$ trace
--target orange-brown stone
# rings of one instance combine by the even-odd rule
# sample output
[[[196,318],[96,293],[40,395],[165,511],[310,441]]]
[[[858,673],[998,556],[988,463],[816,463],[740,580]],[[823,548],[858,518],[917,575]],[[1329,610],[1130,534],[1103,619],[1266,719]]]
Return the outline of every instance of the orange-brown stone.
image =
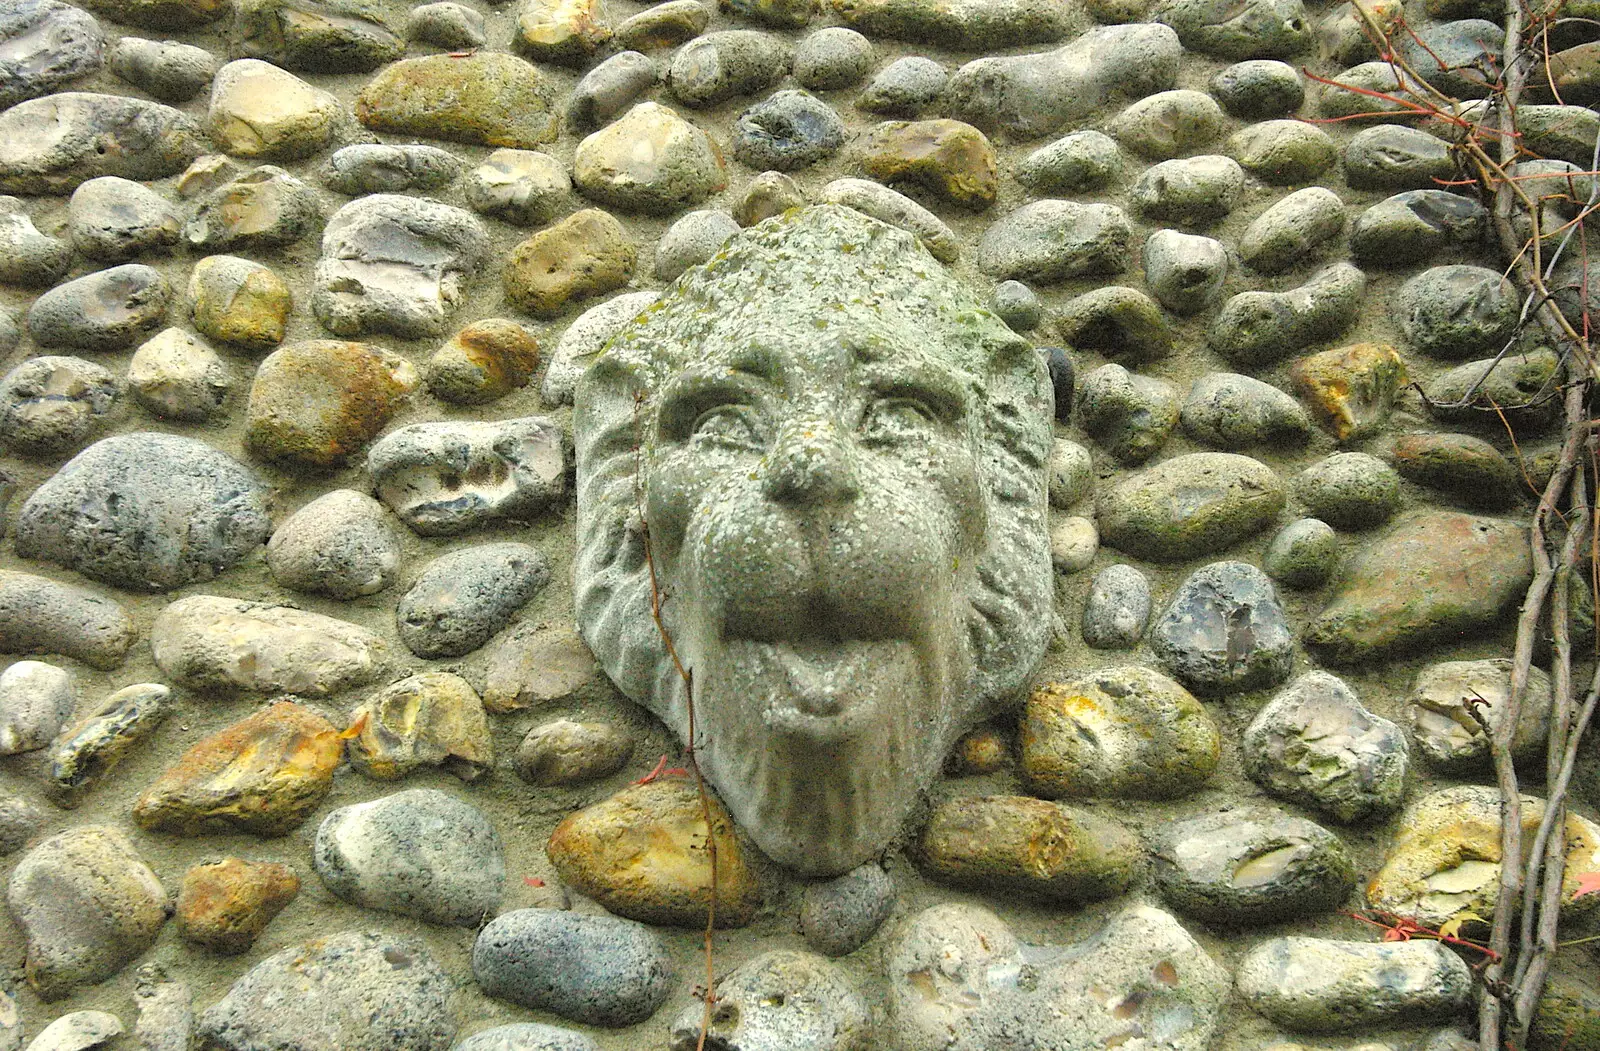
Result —
[[[245,441],[251,452],[263,459],[292,466],[332,467],[376,437],[418,385],[418,374],[411,364],[397,355],[366,343],[331,340],[313,340],[285,345],[262,361],[250,390]]]
[[[241,831],[263,836],[282,835],[302,823],[327,795],[344,746],[340,733],[330,722],[306,707],[286,700],[262,710],[197,743],[139,797],[133,808],[133,819],[142,829],[185,835]]]
[[[234,856],[215,863],[196,865],[186,872],[178,894],[176,919],[181,937],[219,953],[236,954],[248,950],[262,930],[299,892],[300,879],[288,866],[278,863],[253,863]]]
[[[1387,421],[1398,392],[1408,382],[1405,365],[1393,347],[1379,343],[1361,343],[1310,355],[1298,361],[1291,369],[1291,378],[1297,392],[1308,404],[1317,420],[1342,443],[1370,435]]]

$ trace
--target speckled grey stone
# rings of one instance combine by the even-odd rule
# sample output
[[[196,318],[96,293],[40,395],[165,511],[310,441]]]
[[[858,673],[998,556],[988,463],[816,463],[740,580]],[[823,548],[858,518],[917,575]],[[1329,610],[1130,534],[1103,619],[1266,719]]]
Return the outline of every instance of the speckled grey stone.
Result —
[[[856,107],[867,112],[889,116],[917,117],[941,96],[949,79],[949,72],[934,60],[918,56],[898,58],[878,72],[856,100]]]
[[[498,519],[520,520],[532,517],[565,497],[569,444],[553,421],[542,416],[490,421],[415,424],[392,431],[369,448],[366,466],[377,496],[415,532],[427,536],[455,535]]]
[[[1540,430],[1552,424],[1560,412],[1561,397],[1556,388],[1562,369],[1558,357],[1546,348],[1508,355],[1503,358],[1486,358],[1460,365],[1435,375],[1422,384],[1426,396],[1425,409],[1432,418],[1452,424],[1473,424],[1503,434],[1506,421],[1520,432]]]
[[[1091,454],[1087,448],[1067,439],[1055,439],[1052,445],[1047,481],[1049,500],[1052,507],[1061,510],[1069,510],[1081,500],[1091,494],[1095,480]]]
[[[622,294],[588,309],[569,325],[558,342],[549,362],[541,387],[541,395],[548,404],[570,404],[578,379],[600,353],[607,341],[626,324],[658,300],[661,294],[651,291],[642,291]],[[737,223],[724,213],[689,213],[721,217],[703,220],[708,227],[723,228],[723,220],[737,233]],[[725,236],[710,252],[714,255],[726,241]]]
[[[332,190],[352,196],[371,193],[402,193],[408,191],[432,191],[440,189],[455,179],[461,168],[461,162],[446,150],[426,145],[395,145],[364,143],[342,147],[334,152],[320,171],[320,180]]]
[[[1153,854],[1155,882],[1161,893],[1177,910],[1205,921],[1230,926],[1249,926],[1304,917],[1338,907],[1351,895],[1356,876],[1343,844],[1336,835],[1308,820],[1266,807],[1247,807],[1166,824],[1156,832]]]
[[[1285,292],[1251,291],[1232,296],[1213,320],[1206,337],[1211,348],[1241,366],[1271,364],[1318,341],[1335,339],[1357,321],[1366,287],[1365,274],[1347,263],[1337,263],[1317,273],[1299,287]]]
[[[14,0],[0,10],[0,109],[59,90],[74,80],[94,74],[101,68],[106,36],[95,18],[85,11],[57,0]]]
[[[896,899],[895,884],[889,873],[877,862],[869,862],[831,880],[807,884],[803,895],[799,920],[801,934],[812,949],[827,956],[836,957],[853,953],[869,940],[893,911]]]
[[[1123,170],[1122,156],[1115,140],[1100,131],[1084,130],[1074,132],[1028,154],[1017,166],[1014,173],[1017,180],[1037,194],[1065,194],[1102,188],[1120,177]]]
[[[590,1037],[572,1030],[538,1023],[513,1023],[479,1031],[455,1045],[454,1051],[598,1051],[598,1047]]]
[[[1262,568],[1274,579],[1290,588],[1312,588],[1321,586],[1331,577],[1338,561],[1338,542],[1333,527],[1316,518],[1302,518],[1288,524],[1275,534],[1262,558]]]
[[[1309,187],[1286,195],[1253,220],[1241,237],[1239,243],[1240,255],[1247,264],[1263,273],[1276,274],[1300,264],[1322,252],[1344,232],[1345,212],[1343,201],[1330,190],[1320,187]]]
[[[1274,186],[1305,184],[1321,178],[1335,165],[1338,148],[1330,135],[1319,127],[1300,120],[1281,119],[1252,124],[1233,134],[1226,143],[1228,151],[1252,177]]]
[[[82,1051],[101,1046],[123,1034],[124,1028],[120,1019],[112,1013],[95,1010],[79,1010],[66,1013],[49,1023],[28,1045],[28,1051]]]
[[[0,196],[0,281],[10,284],[37,286],[54,284],[68,269],[72,256],[72,247],[64,241],[41,233],[35,226],[20,200],[16,197]]]
[[[1503,64],[1504,29],[1494,22],[1480,18],[1470,18],[1417,27],[1398,36],[1399,51],[1417,77],[1455,99],[1485,98],[1491,94],[1499,80]]]
[[[475,927],[498,907],[506,874],[501,841],[488,817],[475,807],[436,789],[415,789],[336,809],[321,822],[312,852],[316,872],[331,893],[354,904],[441,924]]]
[[[45,810],[36,804],[20,796],[9,793],[0,793],[0,856],[10,855],[21,849],[45,824],[47,817]],[[10,1028],[5,1023],[5,1009],[0,1005],[0,1029]],[[0,1035],[0,1045],[5,1043],[5,1037]]]
[[[1314,46],[1310,18],[1300,0],[1248,0],[1240,4],[1228,0],[1161,0],[1152,13],[1153,20],[1173,27],[1186,48],[1214,57],[1229,59],[1283,59],[1308,51]]]
[[[1071,277],[1111,274],[1125,270],[1132,231],[1127,215],[1117,206],[1046,199],[1027,204],[991,224],[981,238],[977,252],[978,267],[992,277],[1017,279],[1049,284]]]
[[[790,950],[772,950],[740,964],[715,984],[716,1002],[723,1010],[713,1011],[706,1045],[733,1051],[851,1051],[864,1045],[872,1033],[871,1013],[865,1000],[839,968],[815,954]],[[670,1051],[697,1051],[704,1019],[704,1003],[694,1000],[678,1014],[671,1028]]]
[[[393,584],[398,576],[402,554],[399,538],[382,505],[367,494],[339,488],[312,500],[280,525],[266,545],[266,560],[275,581],[284,588],[348,599],[375,593]]]
[[[1131,372],[1119,365],[1107,364],[1085,377],[1077,399],[1078,421],[1084,431],[1123,464],[1136,465],[1146,461],[1160,450],[1178,423],[1180,410],[1179,394],[1175,386],[1166,380]]]
[[[1279,1025],[1295,1032],[1336,1032],[1447,1020],[1462,1014],[1471,1002],[1474,977],[1462,958],[1438,941],[1361,942],[1301,937],[1284,937],[1267,940],[1247,953],[1237,967],[1236,986],[1244,1002]]]
[[[0,442],[17,453],[46,457],[73,451],[105,422],[120,394],[120,384],[105,367],[79,358],[47,355],[27,359],[0,378]]]
[[[1299,676],[1260,710],[1243,735],[1243,757],[1247,774],[1274,795],[1320,810],[1342,823],[1381,816],[1398,809],[1403,801],[1409,758],[1405,735],[1395,724],[1366,710],[1348,685],[1328,672],[1315,671]]]
[[[1297,70],[1285,62],[1268,59],[1249,59],[1227,67],[1216,74],[1209,83],[1210,91],[1230,114],[1243,120],[1258,120],[1282,117],[1297,110],[1303,103],[1305,95],[1303,82]]]
[[[1230,561],[1207,564],[1191,574],[1178,589],[1167,610],[1151,629],[1150,641],[1153,652],[1189,689],[1206,694],[1225,694],[1265,688],[1279,684],[1289,676],[1294,656],[1294,640],[1272,582],[1261,570],[1249,563]]]
[[[1042,137],[1098,111],[1112,101],[1136,99],[1174,87],[1182,49],[1177,34],[1165,25],[1141,24],[1092,27],[1058,50],[1023,55],[982,58],[961,66],[951,78],[944,94],[952,115],[986,130],[1000,130],[1022,138]]]
[[[218,355],[198,337],[179,328],[173,327],[163,330],[141,345],[130,360],[127,376],[128,390],[141,406],[158,418],[188,421],[202,421],[218,415],[224,409],[232,382],[230,370]]]
[[[1218,551],[1271,525],[1284,505],[1283,484],[1268,466],[1249,457],[1230,453],[1195,453],[1171,458],[1143,471],[1128,475],[1100,492],[1097,519],[1104,542],[1135,557],[1163,561],[1187,560]]]
[[[1458,358],[1497,353],[1517,330],[1522,298],[1514,286],[1500,271],[1478,266],[1452,265],[1430,268],[1406,281],[1394,298],[1394,309],[1408,344],[1435,357]]]
[[[551,569],[548,557],[530,545],[503,541],[453,551],[432,561],[398,603],[396,615],[400,637],[413,652],[422,657],[458,656],[479,647],[510,621],[511,617],[549,582]]]
[[[1358,131],[1345,145],[1344,160],[1346,180],[1355,189],[1392,191],[1436,188],[1435,180],[1449,180],[1456,177],[1455,161],[1447,142],[1419,129],[1395,124],[1384,124]]]
[[[69,203],[69,229],[75,246],[79,252],[93,259],[115,262],[170,249],[179,243],[182,224],[177,208],[149,187],[110,175],[85,181],[73,191]]]
[[[844,122],[829,105],[804,91],[786,90],[773,93],[741,114],[733,124],[732,151],[736,159],[750,167],[763,170],[792,171],[818,162],[833,154],[844,144],[846,132]]]
[[[1128,200],[1133,210],[1151,220],[1194,226],[1208,225],[1222,219],[1233,210],[1244,188],[1245,172],[1233,158],[1217,155],[1203,155],[1189,158],[1163,161],[1146,169],[1131,189]]]
[[[124,350],[164,320],[171,295],[170,286],[157,270],[142,264],[124,264],[68,281],[39,296],[28,309],[26,324],[32,339],[41,347],[88,351]]]
[[[186,982],[170,979],[158,963],[146,963],[136,968],[134,998],[138,1013],[134,1033],[140,1051],[188,1051],[192,1048],[195,1019],[192,991]]]
[[[1167,229],[1154,232],[1145,241],[1142,252],[1146,283],[1155,297],[1169,310],[1184,315],[1198,313],[1220,300],[1229,268],[1227,247],[1212,238]]]
[[[128,613],[115,601],[78,586],[16,571],[0,571],[0,653],[56,653],[68,656],[105,671],[118,667],[137,636]]]
[[[521,909],[499,915],[480,931],[473,950],[472,971],[486,995],[591,1025],[617,1027],[638,1024],[651,1016],[663,1003],[675,983],[674,967],[665,948],[648,927],[634,921],[542,909]]]
[[[62,668],[41,661],[23,660],[10,665],[0,676],[0,755],[11,755],[40,749],[49,744],[72,713],[76,699],[70,674]]]
[[[727,30],[698,37],[683,46],[674,56],[666,77],[668,89],[676,99],[692,107],[708,107],[737,96],[754,94],[771,85],[787,72],[791,57],[789,48],[781,39],[771,34],[749,30]]]
[[[108,66],[114,75],[166,103],[177,104],[189,101],[208,89],[221,64],[219,58],[203,48],[173,41],[157,41],[125,36],[118,40],[108,51]]]
[[[448,1006],[455,985],[418,939],[376,932],[344,931],[292,946],[262,960],[235,982],[223,999],[200,1014],[197,1034],[204,1045],[223,1051],[259,1051],[291,1047],[301,1051],[447,1051],[459,1024]]]
[[[1007,279],[996,286],[991,302],[993,311],[1012,329],[1020,333],[1027,332],[1037,327],[1042,319],[1042,306],[1038,296],[1025,283]]]
[[[210,190],[198,198],[183,235],[189,246],[204,250],[256,250],[286,246],[307,237],[322,221],[317,194],[304,182],[280,168],[264,164]]]
[[[1131,566],[1119,564],[1107,567],[1096,576],[1084,607],[1081,629],[1084,642],[1095,649],[1131,649],[1143,637],[1151,611],[1151,593],[1148,580],[1143,573]]]
[[[1401,506],[1400,477],[1388,464],[1366,453],[1346,452],[1334,454],[1308,467],[1297,476],[1292,487],[1294,495],[1312,515],[1339,529],[1368,529],[1386,523]]]
[[[1488,222],[1488,211],[1475,200],[1441,189],[1407,190],[1377,203],[1360,214],[1353,225],[1351,235],[1351,253],[1360,265],[1384,268],[1401,267],[1434,258],[1437,254],[1450,248],[1469,248],[1481,242]]]
[[[462,182],[463,195],[469,207],[482,214],[491,215],[518,225],[539,226],[553,221],[572,201],[572,181],[565,165],[555,158],[537,151],[502,149],[493,152],[480,164],[469,171]]]
[[[1180,418],[1184,432],[1194,441],[1216,448],[1230,451],[1257,445],[1273,444],[1282,447],[1304,442],[1313,428],[1308,413],[1294,398],[1274,386],[1244,375],[1218,372],[1208,374],[1195,381],[1183,403]]]
[[[487,43],[487,34],[484,17],[481,13],[467,6],[445,0],[439,2],[422,4],[412,9],[407,17],[406,34],[409,39],[453,51],[475,49]]]
[[[1193,154],[1220,136],[1225,118],[1216,101],[1205,93],[1184,88],[1155,93],[1132,103],[1108,122],[1108,130],[1123,148],[1148,160],[1164,160]]]
[[[701,210],[687,213],[673,223],[657,244],[653,273],[657,281],[666,282],[673,280],[689,267],[706,262],[739,230],[738,224],[725,211]],[[556,400],[571,401],[571,381],[563,386],[564,397]],[[604,304],[591,310],[601,309]]]
[[[239,561],[264,541],[271,526],[266,511],[267,487],[241,464],[195,438],[136,431],[104,439],[73,458],[27,499],[16,522],[16,549],[22,557],[50,560],[101,581],[136,590],[160,591],[211,579]],[[172,529],[172,522],[184,523],[183,529]]]
[[[827,27],[810,34],[799,42],[793,55],[793,70],[795,78],[803,87],[816,91],[831,91],[851,87],[863,78],[872,65],[874,54],[871,42],[859,32],[843,27]]]
[[[623,51],[606,59],[583,75],[569,97],[566,113],[566,121],[575,131],[586,131],[602,125],[630,107],[658,81],[658,72],[655,62],[648,56],[638,51]]]
[[[1065,302],[1053,317],[1056,335],[1074,349],[1094,352],[1117,361],[1146,364],[1168,357],[1175,351],[1174,333],[1156,303],[1138,289],[1116,285],[1103,285]]]
[[[24,101],[0,113],[0,141],[8,146],[0,159],[0,193],[65,194],[87,179],[107,174],[138,180],[156,179],[179,173],[201,153],[205,137],[197,120],[171,107],[137,98],[85,92],[58,92],[47,97]]]

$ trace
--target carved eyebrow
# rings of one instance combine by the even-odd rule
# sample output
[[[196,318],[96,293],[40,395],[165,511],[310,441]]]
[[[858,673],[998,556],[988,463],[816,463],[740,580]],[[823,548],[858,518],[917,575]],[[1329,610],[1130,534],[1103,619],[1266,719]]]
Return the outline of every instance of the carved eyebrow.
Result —
[[[681,440],[687,437],[700,415],[709,408],[732,403],[759,404],[776,392],[776,384],[746,371],[729,368],[700,365],[691,367],[669,382],[662,393],[657,414],[659,433],[668,440]]]
[[[948,371],[925,362],[908,362],[900,361],[891,366],[865,365],[857,372],[878,397],[906,396],[924,400],[940,416],[951,421],[966,415],[970,402],[969,389]]]

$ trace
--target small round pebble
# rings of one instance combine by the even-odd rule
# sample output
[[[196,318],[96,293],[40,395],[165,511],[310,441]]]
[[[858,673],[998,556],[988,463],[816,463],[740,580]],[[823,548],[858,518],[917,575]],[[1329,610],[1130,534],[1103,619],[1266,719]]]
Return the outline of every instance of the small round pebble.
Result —
[[[741,114],[733,126],[732,151],[736,159],[753,169],[791,171],[814,164],[836,152],[845,142],[845,126],[838,114],[824,102],[804,91],[787,90],[774,93]]]
[[[50,743],[73,712],[76,699],[71,677],[65,669],[41,661],[23,660],[13,664],[0,674],[0,755],[11,755],[41,749]]]
[[[1146,239],[1142,252],[1147,284],[1155,298],[1171,311],[1185,316],[1196,313],[1220,301],[1229,268],[1227,247],[1212,238],[1165,229],[1156,231]]]
[[[1433,356],[1456,359],[1497,353],[1517,330],[1522,298],[1510,281],[1497,270],[1477,266],[1451,265],[1431,268],[1405,282],[1395,298],[1395,310],[1408,343]]]
[[[395,614],[401,639],[414,653],[425,658],[462,655],[476,649],[508,623],[514,614],[549,582],[551,574],[550,559],[537,548],[513,541],[472,546],[441,556],[428,565],[400,601]]]
[[[169,41],[159,42],[125,35],[109,49],[108,64],[113,74],[163,102],[175,104],[189,101],[209,87],[221,63],[217,57],[200,47]]]
[[[1299,73],[1287,63],[1275,60],[1255,59],[1237,63],[1222,70],[1213,77],[1210,83],[1211,93],[1230,114],[1243,120],[1265,120],[1284,116],[1297,110],[1304,102],[1304,86]]]
[[[406,27],[407,36],[412,40],[449,50],[468,50],[482,46],[488,42],[483,13],[461,4],[442,0],[417,6],[409,12]]]
[[[225,404],[231,384],[228,368],[217,354],[199,338],[174,326],[164,330],[141,345],[130,360],[127,377],[130,392],[145,409],[158,417],[189,421],[201,421],[218,414]]]
[[[121,390],[114,376],[102,366],[76,357],[46,355],[25,360],[0,379],[0,443],[15,451],[34,456],[47,456],[71,451],[84,441],[108,416]]]
[[[10,855],[21,849],[43,826],[46,820],[46,814],[43,808],[19,796],[8,793],[0,793],[0,856]]]
[[[842,27],[829,27],[817,31],[802,39],[795,49],[793,60],[793,76],[804,88],[817,91],[837,90],[853,86],[865,76],[874,59],[873,46],[867,38],[854,30]]]
[[[943,93],[950,76],[945,67],[930,59],[922,57],[905,57],[893,61],[876,75],[856,101],[856,107],[871,113],[897,116],[914,117],[933,104]]]
[[[1338,529],[1369,529],[1387,522],[1399,508],[1401,498],[1399,475],[1384,461],[1365,453],[1348,452],[1334,454],[1308,467],[1293,481],[1292,492],[1312,515]]]
[[[146,185],[121,178],[105,176],[84,181],[73,191],[68,204],[69,229],[75,246],[80,253],[97,260],[120,262],[144,254],[168,251],[179,243],[182,221],[175,206]]]
[[[611,724],[560,719],[533,727],[523,739],[515,758],[517,774],[527,783],[544,786],[573,786],[607,777],[621,769],[633,753],[634,743],[626,732]]]
[[[39,296],[28,309],[26,324],[30,335],[39,346],[91,351],[121,350],[131,346],[165,317],[171,288],[159,272],[144,264],[125,264],[68,281]]]
[[[996,286],[991,303],[992,310],[1004,322],[1016,332],[1025,333],[1037,327],[1042,319],[1042,306],[1036,293],[1023,282],[1008,279]]]
[[[808,884],[801,901],[800,930],[808,945],[818,952],[831,957],[848,955],[866,943],[893,911],[896,895],[893,879],[883,867],[875,862],[870,862],[831,880]]]
[[[494,401],[528,384],[539,362],[539,343],[527,330],[513,320],[491,318],[474,322],[459,331],[428,359],[423,373],[434,396],[453,403],[471,405]]]
[[[1102,132],[1086,130],[1072,133],[1030,153],[1020,163],[1015,172],[1017,180],[1036,193],[1065,194],[1102,188],[1120,177],[1123,169],[1121,153],[1116,141]]]
[[[1088,518],[1073,516],[1061,519],[1052,525],[1050,532],[1051,555],[1053,567],[1058,574],[1066,575],[1080,572],[1091,564],[1098,549],[1099,537],[1093,521]]]
[[[750,181],[732,210],[733,217],[740,226],[746,228],[806,203],[804,192],[793,178],[780,171],[765,171]]]
[[[280,525],[266,545],[266,561],[275,581],[282,587],[349,600],[383,590],[396,582],[402,560],[399,536],[382,504],[364,493],[338,488],[312,500]]]
[[[1067,439],[1054,439],[1048,470],[1048,493],[1050,505],[1057,510],[1069,510],[1092,492],[1094,477],[1091,453],[1083,446]]]
[[[1316,518],[1302,518],[1288,524],[1275,534],[1262,558],[1262,566],[1269,576],[1288,587],[1301,589],[1318,587],[1327,582],[1338,563],[1338,537],[1331,525]]]
[[[691,266],[706,262],[722,248],[725,243],[739,231],[739,224],[725,212],[710,210],[688,212],[671,225],[658,243],[655,256],[654,275],[659,282],[671,281]]]
[[[567,121],[574,130],[582,131],[602,125],[629,107],[658,82],[656,62],[640,51],[626,50],[608,58],[587,72],[574,88],[568,100]]]
[[[1106,568],[1095,577],[1084,610],[1081,629],[1085,644],[1097,649],[1129,649],[1136,645],[1143,636],[1149,620],[1152,602],[1150,585],[1145,575],[1133,566],[1118,564]]]

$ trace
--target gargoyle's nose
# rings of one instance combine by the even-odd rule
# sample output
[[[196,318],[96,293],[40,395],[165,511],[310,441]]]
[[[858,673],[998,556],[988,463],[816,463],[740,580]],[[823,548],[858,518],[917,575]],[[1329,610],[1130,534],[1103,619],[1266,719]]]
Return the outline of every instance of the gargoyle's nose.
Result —
[[[838,503],[855,499],[859,494],[854,451],[836,425],[828,420],[812,419],[791,422],[782,427],[768,456],[762,480],[765,495],[775,502],[802,505]]]

